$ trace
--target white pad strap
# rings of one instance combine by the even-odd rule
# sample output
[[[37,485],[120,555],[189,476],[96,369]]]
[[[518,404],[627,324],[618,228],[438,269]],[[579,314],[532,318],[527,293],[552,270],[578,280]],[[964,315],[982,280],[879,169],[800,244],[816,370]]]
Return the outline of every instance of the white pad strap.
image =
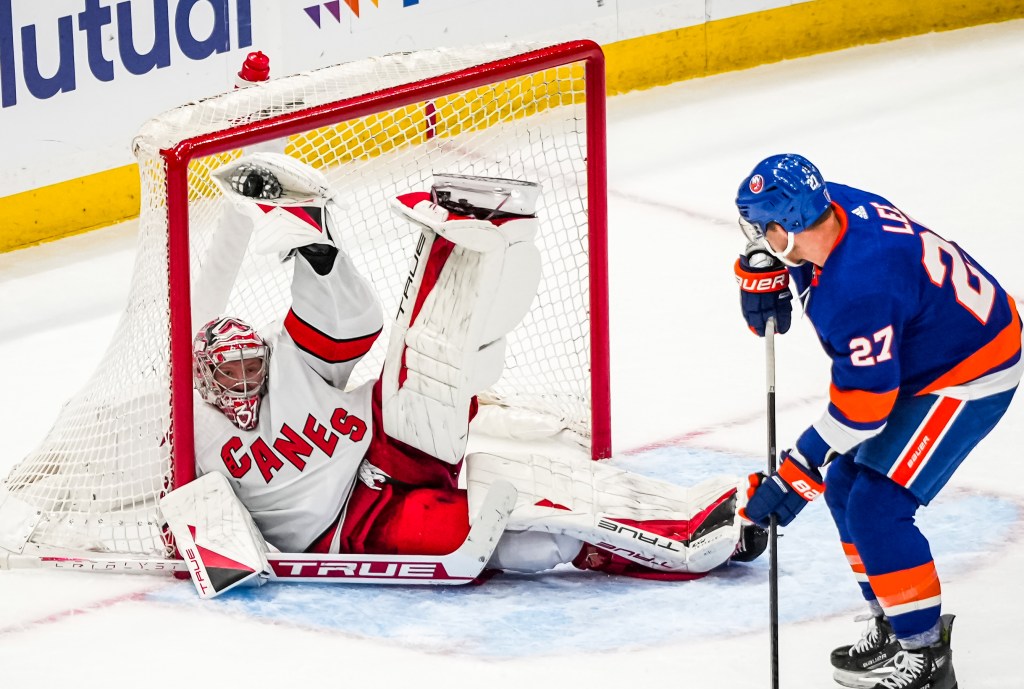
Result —
[[[386,434],[454,465],[462,459],[468,435],[468,413],[472,396],[498,382],[504,367],[505,334],[518,325],[535,297],[540,277],[540,255],[532,241],[538,226],[535,218],[514,219],[499,224],[461,217],[450,221],[448,211],[430,203],[425,194],[398,197],[392,204],[397,213],[421,226],[422,231],[390,339],[382,379],[383,424]],[[431,252],[441,236],[455,245],[444,260],[433,283],[425,281],[428,263],[443,260]]]
[[[270,569],[266,554],[268,547],[248,512],[235,495],[225,477],[218,473],[211,473],[173,491],[161,499],[160,506],[173,536],[179,553],[188,566],[192,579],[201,598],[211,598],[245,582],[261,586],[269,575]]]
[[[716,477],[688,489],[589,460],[546,457],[538,455],[502,456],[476,452],[466,458],[468,499],[472,511],[489,484],[499,479],[511,482],[518,490],[518,499],[507,528],[511,531],[539,531],[570,536],[657,570],[696,573],[705,572],[727,561],[734,553],[740,537],[741,521],[734,512],[745,500],[745,483],[734,477]],[[681,541],[649,531],[649,522],[664,521],[704,525]],[[720,508],[725,517],[704,520],[705,515]]]

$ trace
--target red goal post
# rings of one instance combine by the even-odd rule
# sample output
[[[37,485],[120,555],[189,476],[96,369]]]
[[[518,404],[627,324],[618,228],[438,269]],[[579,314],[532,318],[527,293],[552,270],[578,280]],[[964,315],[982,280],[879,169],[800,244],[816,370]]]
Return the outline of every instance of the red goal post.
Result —
[[[105,357],[85,389],[69,402],[41,447],[17,466],[0,488],[0,549],[18,552],[7,533],[29,531],[22,554],[102,552],[160,558],[171,553],[157,505],[160,496],[194,478],[192,340],[196,324],[194,292],[219,215],[220,193],[210,180],[210,172],[248,149],[273,142],[285,152],[320,169],[348,202],[352,226],[343,230],[342,245],[379,292],[389,322],[415,240],[409,229],[387,211],[389,196],[428,188],[433,172],[525,179],[542,183],[540,246],[545,270],[538,297],[522,325],[510,335],[504,378],[481,399],[519,419],[530,414],[547,420],[539,424],[586,444],[595,460],[611,455],[607,271],[607,224],[604,57],[598,44],[585,40],[550,46],[506,45],[434,50],[384,56],[277,79],[172,109],[146,124],[134,142],[142,183],[139,246],[129,302]],[[288,310],[290,272],[279,260],[247,254],[224,310],[265,329]],[[366,356],[351,378],[356,384],[379,373],[383,352]]]

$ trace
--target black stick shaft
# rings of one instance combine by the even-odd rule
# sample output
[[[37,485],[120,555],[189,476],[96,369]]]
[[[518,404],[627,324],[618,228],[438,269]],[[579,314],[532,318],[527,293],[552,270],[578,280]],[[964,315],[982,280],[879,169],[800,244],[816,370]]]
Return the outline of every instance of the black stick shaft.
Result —
[[[770,639],[771,689],[779,689],[779,655],[778,642],[779,638],[778,587],[777,516],[771,515],[769,527],[769,593]],[[766,368],[768,460],[767,464],[769,475],[777,470],[775,380],[775,362],[774,339],[776,323],[774,319],[769,319],[766,325],[765,339],[766,345]]]

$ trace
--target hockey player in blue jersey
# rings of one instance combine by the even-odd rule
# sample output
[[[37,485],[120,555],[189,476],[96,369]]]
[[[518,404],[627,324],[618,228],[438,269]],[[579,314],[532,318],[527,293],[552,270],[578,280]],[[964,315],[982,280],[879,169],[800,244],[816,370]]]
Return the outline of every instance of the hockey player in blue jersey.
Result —
[[[791,313],[790,281],[832,364],[828,407],[780,457],[780,468],[774,475],[753,474],[745,517],[764,526],[774,514],[786,526],[809,501],[823,494],[837,527],[845,554],[873,615],[872,623],[859,643],[834,650],[832,657],[836,681],[847,686],[881,689],[955,689],[950,643],[952,615],[941,615],[941,587],[927,540],[914,523],[915,512],[934,498],[968,454],[1002,417],[1022,376],[1021,323],[1013,300],[986,270],[961,248],[918,223],[882,196],[824,180],[815,166],[797,154],[774,155],[760,162],[740,185],[736,201],[744,230],[754,239],[736,264],[744,315],[751,329],[763,337],[767,320],[774,317],[780,334],[789,329]]]

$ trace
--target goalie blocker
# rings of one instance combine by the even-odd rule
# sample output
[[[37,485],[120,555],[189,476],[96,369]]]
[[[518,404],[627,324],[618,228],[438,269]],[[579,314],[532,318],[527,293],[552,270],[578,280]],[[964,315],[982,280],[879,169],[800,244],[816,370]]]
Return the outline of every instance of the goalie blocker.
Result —
[[[211,598],[244,583],[263,585],[270,573],[270,567],[266,556],[268,547],[248,512],[235,495],[225,476],[211,472],[163,497],[160,505],[180,555],[186,564],[192,580],[201,598]]]

